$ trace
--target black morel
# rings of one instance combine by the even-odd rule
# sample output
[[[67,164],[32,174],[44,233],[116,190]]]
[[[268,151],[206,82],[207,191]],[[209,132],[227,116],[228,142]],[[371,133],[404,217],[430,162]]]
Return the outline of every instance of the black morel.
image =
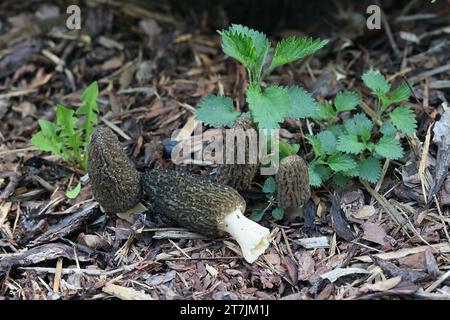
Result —
[[[88,172],[92,186],[93,194],[95,198],[107,213],[118,213],[126,211],[134,207],[141,199],[140,175],[122,148],[116,135],[107,127],[98,127],[92,134],[90,143],[88,149]]]
[[[235,189],[201,176],[179,171],[156,169],[145,173],[142,178],[142,186],[145,193],[149,196],[151,205],[155,212],[165,215],[176,221],[183,227],[209,237],[219,237],[228,232],[239,244],[245,259],[252,264],[268,247],[270,234],[269,230],[244,216],[246,205],[245,201]]]

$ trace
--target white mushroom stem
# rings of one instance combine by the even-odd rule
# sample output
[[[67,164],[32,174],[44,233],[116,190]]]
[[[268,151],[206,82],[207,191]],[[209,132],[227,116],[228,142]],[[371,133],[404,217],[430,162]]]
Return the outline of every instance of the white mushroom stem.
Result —
[[[229,233],[239,244],[244,258],[247,262],[252,263],[262,254],[263,254],[268,247],[270,242],[270,233],[269,229],[262,226],[244,216],[239,209],[226,216],[224,220],[225,224],[225,231]]]

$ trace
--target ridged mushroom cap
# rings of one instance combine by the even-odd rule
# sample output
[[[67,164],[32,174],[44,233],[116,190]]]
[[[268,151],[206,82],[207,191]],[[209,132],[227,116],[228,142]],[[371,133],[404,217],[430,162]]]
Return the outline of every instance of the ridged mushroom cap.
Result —
[[[278,206],[284,209],[291,208],[299,208],[303,207],[310,197],[311,193],[309,183],[309,176],[306,162],[298,155],[294,155],[283,158],[280,162],[279,170],[276,175],[277,195]]]
[[[106,212],[111,213],[117,213],[126,211],[134,207],[141,199],[140,175],[122,148],[116,135],[107,127],[98,127],[92,134],[90,143],[88,147],[88,172],[92,186],[93,195]]]
[[[167,216],[186,228],[209,237],[214,237],[223,236],[225,227],[224,222],[224,217],[238,209],[244,214],[246,206],[245,201],[236,190],[228,186],[213,181],[205,177],[185,172],[165,169],[155,169],[146,172],[142,177],[142,184],[145,194],[149,196],[151,205],[154,211],[160,214]]]
[[[249,164],[249,144],[246,140],[245,145],[245,164],[223,164],[219,165],[217,170],[218,174],[217,180],[222,183],[230,186],[235,189],[239,191],[244,191],[249,189],[258,169],[258,164]],[[234,129],[238,129],[247,130],[254,129],[253,125],[250,119],[244,116],[240,116],[235,122]],[[224,140],[224,161],[225,159],[226,144]],[[237,148],[235,148],[235,158],[236,156]]]

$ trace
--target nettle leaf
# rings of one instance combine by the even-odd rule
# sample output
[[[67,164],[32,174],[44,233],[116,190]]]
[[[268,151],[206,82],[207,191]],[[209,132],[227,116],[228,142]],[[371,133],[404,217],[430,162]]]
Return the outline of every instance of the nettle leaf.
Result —
[[[283,122],[285,117],[287,117],[289,112],[289,100],[286,88],[275,86],[270,86],[263,92],[261,92],[261,88],[256,84],[248,86],[247,99],[253,118],[258,124],[260,129],[272,129],[279,128],[279,123]]]
[[[403,149],[399,141],[397,140],[395,136],[383,136],[375,146],[375,152],[379,155],[388,159],[394,160],[397,159],[401,158],[403,155]]]
[[[415,114],[413,110],[405,106],[400,106],[393,110],[389,115],[391,121],[397,129],[406,134],[412,134],[416,131],[417,123],[415,116]]]
[[[389,91],[391,87],[389,83],[382,74],[377,71],[370,70],[363,75],[362,78],[363,81],[368,88],[370,88],[375,95],[386,95]]]
[[[255,64],[257,57],[256,49],[253,43],[252,38],[248,35],[243,34],[239,31],[227,30],[217,31],[221,36],[222,42],[221,44],[223,52],[227,55],[235,59],[244,65],[245,67],[250,68]]]
[[[357,161],[356,164],[353,168],[352,168],[348,170],[343,170],[345,171],[339,172],[346,176],[351,177],[358,177],[359,175],[359,165]]]
[[[396,135],[397,131],[397,130],[394,126],[390,121],[385,121],[380,128],[380,132],[385,136]]]
[[[289,109],[288,117],[294,119],[314,118],[318,114],[319,110],[318,104],[311,95],[311,94],[301,88],[297,86],[290,86],[287,90],[289,97],[290,108]]]
[[[274,178],[275,177],[270,177],[265,180],[262,190],[265,193],[274,193],[276,189],[276,182]]]
[[[357,113],[359,114],[356,114],[351,118],[344,121],[344,126],[346,130],[349,134],[360,135],[362,135],[364,132],[371,131],[373,127],[373,122],[367,118],[367,116],[361,113]]]
[[[336,125],[332,125],[328,126],[327,130],[331,131],[335,136],[335,137],[339,137],[341,135],[345,134],[345,127],[341,124],[334,124]]]
[[[349,181],[350,179],[349,177],[345,175],[340,172],[337,172],[332,178],[333,182],[339,187],[345,186]]]
[[[315,170],[319,175],[321,177],[322,181],[327,181],[331,174],[331,171],[327,166],[323,165],[316,165]]]
[[[208,95],[200,101],[200,102],[195,113],[195,118],[198,120],[203,122],[208,125],[215,127],[232,127],[235,121],[240,115],[242,113],[234,111],[233,101],[229,97],[223,96],[212,95]]]
[[[365,145],[358,140],[358,136],[354,134],[348,134],[344,135],[340,135],[337,145],[337,150],[342,151],[340,152],[355,154],[361,153],[365,149]]]
[[[359,172],[358,176],[362,179],[368,181],[372,183],[376,183],[378,180],[382,169],[381,162],[377,159],[373,157],[369,157],[365,159],[360,161],[359,160],[358,166],[359,164]]]
[[[313,149],[315,155],[318,156],[323,155],[324,153],[321,146],[321,142],[319,138],[317,136],[307,135],[306,138],[311,145]]]
[[[337,113],[330,102],[325,102],[325,104],[321,103],[317,103],[317,112],[310,117],[316,120],[322,120],[330,122],[330,123],[334,121],[337,115]]]
[[[308,166],[309,180],[309,184],[314,187],[320,187],[320,185],[324,182],[322,181],[326,181],[331,173],[330,169],[323,165],[318,165],[314,163],[309,163]]]
[[[389,101],[391,104],[394,103],[398,103],[403,101],[408,100],[412,93],[409,87],[406,83],[403,83],[394,90],[391,93],[389,97]]]
[[[275,220],[279,220],[283,219],[285,211],[281,208],[278,207],[272,211],[272,216]]]
[[[265,62],[267,54],[271,48],[271,45],[266,35],[265,34],[241,25],[237,24],[232,24],[228,31],[233,31],[250,37],[252,41],[254,47],[256,51],[256,55],[255,66],[260,71]]]
[[[336,154],[331,156],[330,156],[327,162],[329,166],[332,170],[336,172],[349,170],[356,166],[356,161],[350,156],[346,154]]]
[[[336,139],[334,135],[331,131],[327,130],[325,130],[316,135],[316,136],[320,142],[321,150],[323,153],[328,154],[330,155],[335,153],[336,149]]]
[[[372,131],[373,126],[373,122],[364,114],[360,113],[353,115],[353,119],[358,129],[358,132],[361,136],[363,132]]]
[[[334,102],[335,107],[338,112],[349,111],[354,109],[359,105],[360,101],[360,97],[358,93],[356,92],[351,92],[346,91],[342,92],[339,92],[336,96]]]
[[[296,60],[301,58],[312,54],[320,49],[325,46],[328,42],[328,40],[324,40],[308,38],[289,37],[283,39],[277,44],[271,64],[269,69],[273,69],[279,66]]]

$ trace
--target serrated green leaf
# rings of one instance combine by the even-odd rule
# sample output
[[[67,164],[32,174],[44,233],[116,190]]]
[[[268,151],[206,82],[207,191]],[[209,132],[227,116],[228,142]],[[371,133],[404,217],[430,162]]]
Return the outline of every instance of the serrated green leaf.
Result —
[[[274,178],[275,177],[270,177],[265,180],[262,190],[265,193],[274,193],[276,189],[276,182]]]
[[[380,132],[385,136],[391,136],[391,135],[395,136],[397,132],[397,130],[390,121],[385,121],[380,128]]]
[[[395,137],[396,136],[383,136],[375,146],[375,152],[379,155],[385,158],[393,160],[398,159],[400,159],[403,155],[403,149],[399,142]]]
[[[223,52],[227,55],[235,59],[241,63],[248,68],[252,68],[255,64],[257,60],[257,54],[255,46],[252,39],[249,35],[244,34],[239,31],[228,29],[230,30],[223,30],[218,32],[221,36],[221,44]]]
[[[359,105],[360,101],[360,97],[358,93],[356,92],[349,92],[345,91],[343,92],[339,92],[336,96],[334,102],[335,107],[338,112],[349,111],[354,109]]]
[[[406,83],[403,83],[390,93],[389,100],[390,104],[397,103],[407,100],[408,100],[412,93],[409,87]]]
[[[412,134],[416,131],[417,123],[415,116],[415,114],[413,110],[405,106],[400,106],[393,110],[389,115],[391,121],[397,129],[406,134]]]
[[[336,150],[336,139],[334,135],[331,131],[327,130],[325,130],[316,135],[320,142],[321,150],[326,154],[334,154]]]
[[[326,166],[324,165],[316,165],[315,168],[315,170],[320,177],[322,181],[324,181],[328,180],[331,174],[331,170]]]
[[[261,88],[256,84],[248,86],[247,99],[254,121],[257,122],[260,129],[272,129],[279,128],[279,123],[282,123],[289,112],[289,100],[286,88],[275,86],[270,86],[263,92],[261,92]]]
[[[349,170],[353,168],[356,164],[356,161],[350,156],[346,154],[336,154],[329,157],[327,162],[329,166],[332,170],[336,172]]]
[[[281,40],[277,45],[274,54],[270,67],[270,71],[271,70],[279,66],[296,60],[301,58],[312,54],[327,44],[329,40],[324,40],[308,38],[289,37]]]
[[[349,177],[357,177],[359,174],[359,166],[357,161],[356,164],[353,168],[349,169],[350,170],[341,171],[342,174]]]
[[[334,124],[336,125],[332,125],[328,126],[327,130],[331,131],[335,136],[335,137],[339,137],[341,135],[345,134],[345,127],[341,124]]]
[[[43,119],[39,119],[38,122],[38,123],[43,134],[48,137],[56,136],[58,131],[60,130],[60,127],[56,124],[47,120]]]
[[[382,74],[376,71],[370,70],[363,75],[362,78],[363,81],[368,88],[371,89],[374,94],[378,96],[379,95],[384,95],[388,93],[391,87],[389,83]]]
[[[89,143],[91,135],[93,131],[94,125],[96,125],[98,120],[97,118],[97,114],[99,111],[97,103],[98,94],[99,92],[98,85],[95,80],[83,93],[80,98],[83,102],[83,104],[76,112],[77,115],[84,115],[85,117],[84,121],[80,126],[80,128],[84,129],[85,133],[85,146]]]
[[[63,137],[68,137],[72,136],[75,132],[76,128],[77,120],[74,116],[75,112],[73,110],[66,108],[59,104],[56,107],[56,117],[58,126],[61,128],[60,136]]]
[[[315,114],[311,115],[311,118],[318,121],[327,121],[329,124],[334,123],[337,117],[337,113],[330,102],[321,103],[317,102],[317,106]]]
[[[344,121],[343,124],[347,133],[350,134],[358,135],[359,134],[359,130],[354,120],[354,118],[351,118]]]
[[[289,110],[288,117],[294,119],[314,118],[318,114],[319,110],[318,104],[313,98],[310,93],[301,88],[297,86],[290,86],[287,91],[289,96],[290,109]]]
[[[320,186],[322,183],[322,179],[320,175],[316,170],[316,165],[312,163],[311,163],[309,164],[308,165],[309,183],[309,184],[314,187],[320,187]]]
[[[31,140],[31,143],[41,151],[46,152],[51,152],[57,156],[61,156],[62,155],[61,151],[61,147],[60,144],[55,142],[55,139],[51,139],[53,138],[46,135],[45,135],[43,131],[39,131],[38,133],[34,134]]]
[[[365,147],[363,143],[359,142],[357,135],[353,134],[347,134],[345,135],[341,135],[338,139],[337,146],[336,146],[339,151],[346,153],[356,154],[360,153],[364,151]]]
[[[361,135],[365,132],[367,132],[366,133],[371,131],[373,127],[373,122],[367,118],[367,116],[361,113],[357,113],[359,114],[356,114],[351,118],[344,121],[344,126],[348,134]]]
[[[333,174],[332,181],[339,187],[341,187],[346,185],[350,179],[349,177],[345,175],[340,172],[337,172],[334,176]]]
[[[313,149],[314,153],[317,157],[324,154],[324,153],[322,150],[321,143],[318,137],[316,136],[307,135],[306,138],[311,145]]]
[[[80,194],[81,188],[81,182],[78,182],[77,186],[74,188],[70,190],[67,190],[65,194],[69,199],[74,199]]]
[[[358,175],[361,179],[366,180],[372,183],[376,183],[378,181],[381,171],[382,166],[379,160],[373,157],[369,157],[365,159],[358,162],[359,169],[359,173]]]
[[[356,126],[358,129],[360,135],[365,131],[371,131],[373,127],[373,122],[364,114],[360,113],[353,115],[353,119],[355,122]]]
[[[233,102],[229,97],[223,96],[212,95],[208,95],[200,101],[200,102],[195,113],[195,118],[199,121],[201,121],[208,125],[218,128],[219,127],[233,127],[234,123],[241,113],[234,111]]]
[[[276,208],[272,211],[272,216],[275,220],[279,220],[283,219],[284,215],[284,210],[281,208],[278,207]]]
[[[234,24],[228,29],[231,31],[237,32],[245,35],[251,38],[256,51],[256,58],[254,66],[258,75],[261,71],[262,67],[266,60],[267,55],[271,48],[270,42],[265,34],[260,32],[238,24]]]
[[[256,209],[252,211],[249,217],[252,220],[256,222],[260,222],[261,221],[263,217],[265,212],[264,211],[259,209]]]
[[[94,81],[87,87],[83,93],[80,98],[84,103],[84,105],[77,110],[76,114],[82,115],[86,115],[92,112],[99,112],[98,106],[97,104],[97,100],[99,92],[98,85],[96,81]]]

